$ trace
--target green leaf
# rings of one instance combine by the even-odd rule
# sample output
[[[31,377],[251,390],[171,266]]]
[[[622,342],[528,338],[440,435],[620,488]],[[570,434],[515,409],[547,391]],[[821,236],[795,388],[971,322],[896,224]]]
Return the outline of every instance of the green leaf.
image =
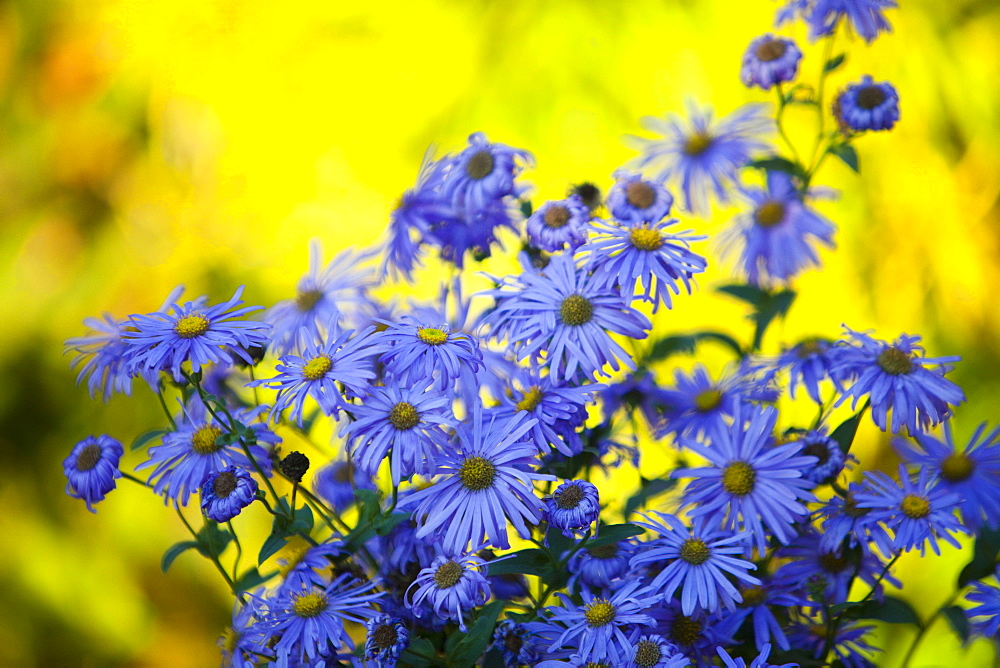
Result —
[[[135,451],[143,447],[150,442],[169,432],[167,430],[161,429],[147,431],[141,434],[132,442],[130,450]]]
[[[529,548],[513,553],[513,556],[505,556],[489,562],[488,568],[490,576],[514,574],[521,574],[543,576],[551,574],[552,570],[552,565],[549,558],[543,550],[535,548]]]
[[[478,658],[482,656],[490,640],[498,618],[504,608],[504,601],[497,600],[490,603],[481,609],[475,622],[465,635],[460,635],[461,639],[455,647],[453,653],[449,653],[456,665],[474,665]]]
[[[276,553],[285,546],[287,539],[283,533],[271,533],[265,541],[262,546],[258,555],[258,565],[262,564],[270,557]]]
[[[994,573],[998,563],[998,553],[1000,553],[1000,530],[984,528],[975,540],[972,560],[964,567],[959,576],[958,587],[962,588],[974,581],[979,580]]]
[[[729,335],[719,332],[705,331],[693,333],[689,335],[678,335],[661,338],[655,343],[641,362],[642,365],[660,361],[674,354],[693,354],[698,343],[705,341],[713,341],[724,345],[733,350],[737,357],[743,357],[743,352],[739,343]]]
[[[613,525],[604,526],[600,528],[598,536],[591,539],[587,544],[587,548],[596,547],[617,543],[628,538],[639,535],[645,532],[644,528],[638,525],[629,523]]]
[[[846,57],[846,53],[842,53],[833,57],[825,63],[824,68],[824,73],[828,73],[833,71],[840,67],[845,61]]]
[[[640,490],[634,494],[627,500],[624,511],[624,515],[626,519],[632,514],[641,508],[645,508],[647,504],[651,499],[676,487],[677,483],[677,479],[661,478],[649,479],[641,478],[641,483]]]
[[[857,153],[853,146],[846,144],[838,144],[827,148],[827,152],[837,157],[856,173],[860,173],[859,158]]]
[[[848,602],[835,605],[830,608],[831,615],[838,616],[843,619],[872,619],[897,624],[913,624],[919,628],[923,626],[919,616],[908,602],[893,596],[886,596],[883,602],[872,600],[861,602]]]
[[[748,317],[755,322],[755,332],[752,350],[758,350],[760,346],[767,328],[776,317],[784,317],[790,308],[796,296],[794,291],[786,289],[774,293],[754,286],[741,284],[731,284],[718,287],[717,291],[727,294],[747,303],[753,307],[754,312]]]
[[[767,291],[751,285],[741,284],[727,284],[716,288],[716,291],[732,296],[751,305],[758,310],[767,296]]]
[[[952,605],[943,609],[942,612],[951,627],[963,642],[963,644],[968,641],[970,633],[969,621],[963,609],[956,605]]]
[[[402,522],[410,519],[410,513],[395,512],[389,515],[381,514],[376,517],[373,522],[373,527],[376,533],[381,536],[387,536],[396,526]]]
[[[238,437],[236,433],[227,431],[221,434],[217,437],[215,441],[215,445],[218,446],[223,447],[231,445],[237,441]]]
[[[166,573],[174,561],[179,555],[188,550],[199,547],[199,543],[195,541],[183,541],[175,544],[166,550],[161,560],[161,572]]]
[[[437,661],[438,653],[431,641],[424,637],[411,637],[408,649],[401,654],[399,663],[402,665],[408,665],[420,668],[442,665]],[[435,657],[434,662],[424,657]]]
[[[381,513],[381,504],[379,495],[374,490],[362,489],[358,489],[353,492],[359,504],[359,510],[362,521],[371,521],[376,516]]]
[[[831,438],[836,441],[844,454],[848,454],[855,438],[861,419],[868,405],[867,401],[857,413],[840,424],[831,434]]]
[[[260,574],[256,567],[251,567],[241,575],[234,583],[234,588],[237,593],[248,591],[266,582],[276,575],[278,571],[273,571],[265,575]]]
[[[531,216],[533,211],[533,207],[530,200],[520,200],[519,205],[520,210],[523,216],[527,218]]]
[[[801,166],[794,162],[778,156],[749,162],[746,166],[749,167],[762,169],[766,171],[774,171],[786,173],[801,179],[805,177],[805,172]]]
[[[574,538],[565,536],[562,531],[549,525],[546,530],[546,544],[549,548],[552,554],[558,558],[570,551],[576,546],[577,542]]]
[[[233,540],[233,535],[227,530],[219,528],[218,524],[214,521],[206,518],[204,527],[198,532],[198,549],[201,554],[209,558],[221,556],[227,546]]]
[[[487,652],[484,657],[483,668],[505,668],[506,664],[500,651],[495,648]]]

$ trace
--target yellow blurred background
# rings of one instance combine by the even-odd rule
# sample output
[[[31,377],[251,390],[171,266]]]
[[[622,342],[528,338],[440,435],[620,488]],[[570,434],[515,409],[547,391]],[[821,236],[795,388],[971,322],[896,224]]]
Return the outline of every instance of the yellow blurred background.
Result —
[[[0,3],[0,368],[0,508],[0,665],[215,665],[219,656],[213,640],[229,619],[229,596],[208,562],[184,554],[166,576],[159,572],[160,554],[185,531],[159,499],[123,481],[93,515],[63,492],[62,460],[76,442],[91,433],[109,433],[126,443],[161,420],[155,397],[144,388],[104,405],[76,386],[62,342],[85,333],[81,320],[107,311],[118,316],[155,309],[178,282],[219,302],[245,283],[248,303],[266,305],[290,296],[307,263],[309,239],[320,238],[328,257],[347,245],[370,245],[382,238],[393,203],[413,182],[426,147],[458,151],[473,130],[535,153],[534,201],[561,197],[570,183],[592,180],[607,190],[613,170],[633,156],[620,137],[640,132],[640,116],[683,111],[686,98],[714,106],[722,116],[744,102],[773,100],[738,83],[739,60],[749,40],[770,30],[775,3],[765,0],[422,2],[264,2],[260,0],[16,0]],[[957,435],[963,440],[981,420],[1000,421],[1000,314],[1000,87],[1000,5],[988,0],[912,0],[887,13],[895,32],[868,46],[858,39],[839,41],[850,57],[829,83],[834,90],[869,73],[898,87],[903,118],[894,130],[858,140],[862,177],[829,161],[816,181],[840,190],[841,200],[819,206],[839,226],[837,251],[824,254],[825,267],[798,280],[799,301],[768,344],[812,334],[836,337],[842,323],[892,339],[902,332],[923,335],[929,354],[963,356],[952,375],[970,398],[957,412]],[[711,293],[731,270],[708,245],[712,267],[697,294],[656,320],[664,333],[723,327],[746,339],[740,306]],[[949,596],[955,575],[968,556],[950,552],[900,562],[905,595],[925,616]],[[958,645],[940,621],[913,665],[992,665],[992,647],[980,641],[956,664]],[[865,467],[895,468],[886,437],[866,426],[857,451]],[[876,642],[891,649],[879,665],[896,666],[914,630],[884,627]],[[685,219],[695,229],[714,235],[735,211],[717,210],[711,220]],[[802,68],[813,78],[821,65],[817,49],[808,46]],[[807,47],[803,27],[783,30]]]

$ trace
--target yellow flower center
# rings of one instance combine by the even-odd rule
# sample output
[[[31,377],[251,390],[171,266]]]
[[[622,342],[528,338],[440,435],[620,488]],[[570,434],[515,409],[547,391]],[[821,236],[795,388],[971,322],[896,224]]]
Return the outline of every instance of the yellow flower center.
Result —
[[[804,359],[812,355],[823,352],[823,345],[819,339],[813,338],[802,341],[797,347],[796,351],[799,358]]]
[[[700,565],[709,559],[711,555],[711,551],[703,540],[696,538],[688,538],[682,545],[680,551],[680,558],[685,561],[693,565]]]
[[[755,222],[761,227],[768,228],[775,226],[783,221],[785,214],[785,207],[783,203],[773,200],[769,200],[757,207],[754,213]]]
[[[652,206],[656,200],[656,193],[653,187],[642,181],[637,181],[630,182],[625,190],[627,202],[632,206],[638,209],[646,209]]]
[[[919,495],[909,494],[904,497],[901,503],[900,507],[904,515],[912,519],[921,519],[927,517],[930,513],[931,509],[929,501],[925,498]]]
[[[664,242],[661,234],[658,230],[642,227],[630,229],[630,242],[636,249],[644,251],[653,251],[661,248]]]
[[[696,133],[687,138],[684,148],[684,153],[690,156],[698,156],[704,153],[712,144],[713,140],[711,136],[705,133]]]
[[[729,493],[736,496],[744,496],[753,491],[756,479],[756,474],[753,468],[745,462],[741,461],[736,461],[726,467],[723,472],[722,481],[724,490]]]
[[[739,607],[745,608],[754,607],[763,604],[766,599],[766,590],[762,587],[758,586],[754,586],[743,590],[741,592],[743,599]]]
[[[584,616],[589,626],[594,628],[606,625],[612,622],[615,618],[617,612],[615,606],[605,599],[598,598],[593,600],[585,609]]]
[[[318,593],[311,593],[295,598],[292,608],[295,615],[304,618],[312,618],[316,617],[326,610],[329,606],[329,601],[325,595]]]
[[[419,413],[413,405],[404,401],[396,404],[391,408],[388,418],[391,424],[398,430],[403,431],[414,428],[419,422]]]
[[[877,358],[877,364],[887,373],[891,375],[903,375],[908,374],[913,371],[914,367],[911,355],[895,347],[889,347],[882,351]]]
[[[678,615],[674,619],[669,632],[669,639],[678,645],[687,646],[692,646],[697,642],[701,635],[703,628],[703,622],[684,615]]]
[[[449,560],[438,567],[434,575],[434,581],[438,589],[446,589],[455,586],[459,581],[464,571],[462,565],[453,560]]]
[[[332,362],[328,356],[324,355],[320,355],[309,360],[303,367],[302,371],[304,378],[311,381],[321,379],[332,369]]]
[[[541,402],[544,395],[539,386],[533,386],[524,393],[521,400],[516,405],[516,409],[519,411],[533,411]]]
[[[309,549],[309,545],[303,542],[302,543],[285,548],[285,564],[279,566],[279,571],[283,578],[297,566],[305,556]]]
[[[563,324],[570,326],[579,326],[587,323],[592,319],[593,313],[593,306],[591,302],[580,294],[574,294],[564,299],[560,307],[560,318]]]
[[[694,400],[696,409],[700,412],[708,412],[717,409],[722,403],[723,394],[721,390],[717,388],[710,388],[697,394]]]
[[[423,342],[430,345],[440,345],[444,343],[448,340],[448,333],[445,332],[439,329],[431,328],[419,328],[417,334],[418,339]]]
[[[553,206],[547,209],[543,217],[543,221],[546,226],[552,229],[558,229],[563,227],[568,224],[571,216],[569,210],[563,206]]]
[[[970,478],[975,469],[975,463],[968,456],[963,453],[956,452],[949,455],[944,460],[941,465],[941,473],[943,478],[949,482],[955,483],[963,481]]]
[[[663,656],[660,646],[657,643],[650,640],[640,640],[636,646],[636,652],[634,662],[637,666],[644,668],[651,668],[657,665]]]
[[[324,295],[322,291],[315,289],[311,290],[303,291],[298,292],[295,302],[296,306],[300,312],[308,312],[322,299]]]
[[[101,455],[101,449],[99,445],[95,444],[90,444],[81,450],[77,457],[75,462],[77,470],[82,472],[91,470],[96,466],[100,459]]]
[[[474,180],[479,180],[484,178],[493,172],[494,166],[494,160],[492,155],[486,150],[481,150],[471,156],[466,166],[466,172],[469,177]]]
[[[215,442],[223,434],[223,430],[218,426],[206,424],[195,431],[191,440],[192,448],[195,453],[201,455],[211,454],[223,448]]]
[[[241,635],[232,627],[226,627],[222,634],[221,643],[223,651],[231,655],[236,651],[237,645]]]
[[[174,328],[175,333],[181,338],[190,339],[204,334],[209,328],[209,320],[198,313],[195,313],[180,319],[175,325]]]
[[[492,487],[496,476],[496,469],[493,463],[483,457],[477,456],[465,458],[460,468],[458,474],[463,485],[468,489],[472,491],[482,491]]]

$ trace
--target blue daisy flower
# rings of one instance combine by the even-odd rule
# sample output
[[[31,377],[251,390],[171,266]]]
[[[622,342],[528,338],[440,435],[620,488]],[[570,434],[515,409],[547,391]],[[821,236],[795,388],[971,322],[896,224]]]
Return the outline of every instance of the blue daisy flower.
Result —
[[[741,190],[754,209],[736,217],[732,226],[720,236],[724,254],[730,254],[740,248],[739,269],[752,285],[769,285],[773,283],[786,283],[808,267],[819,266],[819,258],[814,246],[820,244],[832,248],[834,244],[832,238],[836,228],[832,223],[805,205],[799,192],[790,175],[777,171],[767,171],[767,189],[750,188]]]
[[[230,521],[254,501],[259,486],[247,470],[236,466],[230,466],[210,475],[202,485],[202,510],[206,516],[215,521],[221,523]]]
[[[579,250],[586,259],[586,267],[594,272],[594,279],[600,284],[610,289],[618,288],[623,299],[629,302],[636,296],[652,304],[655,313],[661,303],[668,308],[672,307],[671,293],[680,295],[682,283],[688,295],[692,292],[694,274],[703,273],[707,265],[706,259],[690,250],[690,243],[705,239],[705,235],[695,235],[689,230],[676,233],[666,232],[668,228],[678,223],[677,219],[665,219],[657,222],[622,224],[611,221],[595,221],[593,225],[598,234]],[[641,282],[642,292],[636,290]]]
[[[542,205],[526,220],[526,233],[530,244],[535,248],[550,252],[556,252],[567,248],[572,252],[586,241],[588,226],[591,216],[590,210],[578,195],[573,194],[563,200],[549,201]]]
[[[548,607],[543,610],[544,621],[536,625],[539,629],[555,639],[547,649],[551,652],[571,644],[577,648],[573,658],[577,665],[608,660],[618,662],[620,657],[627,657],[632,649],[632,644],[627,635],[636,625],[649,626],[654,622],[646,611],[662,599],[661,595],[637,579],[622,584],[607,597],[596,597],[586,590],[581,591],[583,606],[578,606],[567,596],[561,593],[555,594],[562,601],[562,607]]]
[[[841,346],[837,346],[831,341],[816,337],[805,339],[766,364],[777,370],[786,370],[788,374],[788,393],[793,399],[798,388],[804,386],[809,397],[818,404],[823,404],[820,386],[821,381],[829,379],[839,386],[844,379],[834,372],[840,360],[840,355],[845,349]]]
[[[825,433],[825,429],[820,429],[794,433],[787,437],[786,442],[799,444],[800,448],[800,454],[815,457],[817,461],[814,465],[803,472],[803,476],[817,486],[836,480],[843,469],[848,460],[848,456],[842,451],[838,442]]]
[[[899,103],[899,96],[895,88],[888,82],[875,83],[871,75],[865,75],[859,83],[850,85],[834,99],[833,114],[844,133],[860,132],[868,130],[877,131],[890,130],[900,118]]]
[[[578,530],[587,528],[598,519],[601,509],[598,490],[596,486],[589,482],[581,480],[573,480],[562,483],[550,496],[545,499],[545,518],[551,526],[559,530],[568,538],[573,538]]]
[[[490,598],[491,589],[487,580],[488,566],[484,560],[472,554],[456,554],[447,552],[436,557],[427,568],[423,568],[406,592],[406,604],[419,618],[424,607],[429,607],[439,619],[457,622],[462,633],[466,631],[465,618],[468,611],[483,604]]]
[[[598,282],[583,269],[577,268],[569,254],[553,258],[543,275],[524,271],[516,280],[501,279],[501,288],[483,293],[497,298],[497,307],[483,319],[491,329],[490,336],[498,340],[505,337],[519,359],[529,358],[546,366],[551,377],[558,381],[574,381],[583,377],[591,379],[608,365],[616,372],[622,364],[634,370],[634,363],[629,354],[611,336],[611,332],[635,339],[644,339],[651,325],[648,319]]]
[[[490,411],[498,417],[509,418],[521,410],[537,420],[530,433],[532,439],[540,453],[546,453],[553,447],[564,455],[571,456],[578,453],[582,447],[578,429],[583,425],[587,415],[586,409],[594,392],[605,386],[598,384],[575,386],[557,384],[551,376],[541,376],[537,370],[518,368],[510,379],[507,391],[500,394],[501,405]]]
[[[775,664],[770,664],[767,660],[770,654],[771,648],[771,644],[764,644],[763,647],[758,647],[759,654],[751,662],[748,667],[744,659],[740,658],[734,659],[721,647],[717,649],[718,654],[725,664],[726,668],[797,668],[799,664],[791,663],[779,665]]]
[[[732,374],[725,376],[717,382],[712,380],[704,366],[696,365],[689,374],[679,369],[675,371],[675,389],[664,388],[659,394],[658,400],[665,406],[663,418],[656,426],[658,436],[673,433],[680,437],[678,445],[683,446],[686,442],[685,437],[699,438],[713,429],[726,426],[735,415],[738,408],[744,401],[742,380],[739,375]]]
[[[469,136],[469,146],[451,160],[450,169],[442,184],[443,194],[457,210],[483,210],[496,200],[515,193],[514,180],[525,164],[530,164],[532,160],[529,152],[498,143],[490,143],[481,131]]]
[[[327,585],[279,592],[274,599],[266,602],[268,613],[256,626],[270,637],[277,637],[278,641],[273,647],[279,666],[308,664],[314,666],[319,659],[329,656],[331,648],[354,647],[351,637],[344,627],[345,622],[365,623],[378,614],[372,606],[384,593],[373,591],[378,584],[377,580],[363,583],[343,573]]]
[[[688,513],[692,517],[705,516],[707,521],[722,520],[726,529],[749,532],[758,551],[764,554],[769,533],[785,544],[795,537],[794,524],[809,515],[808,511],[801,501],[816,501],[809,491],[813,484],[801,475],[816,461],[814,457],[798,456],[799,447],[794,444],[773,446],[773,431],[778,412],[773,407],[751,407],[748,412],[738,407],[732,426],[713,425],[709,433],[710,447],[689,439],[684,444],[710,461],[710,467],[675,470],[670,476],[677,478],[694,478],[687,486],[684,497],[685,504],[696,506]]]
[[[279,571],[282,577],[282,581],[278,588],[278,592],[296,592],[316,586],[325,586],[330,580],[330,570],[334,560],[347,554],[343,543],[335,539],[316,545],[312,545],[303,541],[296,541],[284,549],[283,558],[278,559]]]
[[[756,585],[761,581],[750,575],[748,571],[757,567],[750,562],[731,556],[744,552],[748,536],[745,532],[735,533],[711,529],[707,523],[696,521],[690,530],[676,516],[656,512],[635,523],[651,530],[659,537],[640,544],[636,555],[632,557],[630,564],[633,568],[647,564],[667,562],[649,583],[652,588],[662,593],[664,599],[671,599],[675,591],[683,587],[681,594],[682,613],[689,616],[697,608],[713,614],[723,606],[731,610],[742,600],[740,593],[728,578],[727,574],[740,582]]]
[[[846,547],[853,548],[860,545],[867,553],[872,534],[876,532],[884,533],[884,529],[878,524],[878,520],[872,517],[870,508],[859,508],[856,495],[860,492],[871,492],[868,482],[860,483],[849,483],[845,496],[835,495],[825,502],[815,513],[816,518],[822,521],[822,529],[819,548],[827,552],[836,552],[842,550],[846,540]]]
[[[661,424],[664,412],[669,408],[664,389],[657,385],[656,380],[652,374],[644,370],[626,376],[617,382],[608,384],[600,393],[605,421],[610,421],[620,411],[624,411],[624,415],[634,421],[637,412],[642,414],[651,428]]]
[[[572,592],[577,591],[577,582],[596,590],[605,590],[613,588],[615,581],[622,579],[631,573],[630,560],[635,551],[635,546],[627,540],[594,547],[585,547],[572,555],[566,567],[571,574],[567,587]]]
[[[365,658],[373,662],[377,668],[394,668],[401,655],[409,645],[409,632],[406,626],[400,618],[384,614],[379,614],[369,619],[366,625],[367,632],[365,647]]]
[[[278,423],[284,410],[290,408],[290,417],[302,426],[305,398],[314,399],[326,414],[338,418],[340,410],[350,410],[354,406],[348,404],[344,395],[363,396],[372,381],[376,378],[370,336],[374,329],[369,328],[352,337],[354,330],[339,332],[335,323],[327,329],[329,337],[325,343],[311,341],[302,346],[302,356],[283,355],[276,366],[277,376],[247,383],[247,387],[263,386],[278,390],[271,412],[271,419]]]
[[[535,445],[522,440],[535,421],[522,412],[508,421],[484,420],[481,404],[476,404],[470,425],[460,424],[457,428],[457,444],[444,450],[439,459],[440,465],[437,472],[442,477],[426,488],[416,491],[399,502],[399,508],[411,510],[419,525],[418,538],[434,536],[433,541],[440,540],[444,550],[454,553],[464,551],[469,544],[478,545],[487,543],[499,549],[509,549],[507,524],[511,522],[521,537],[529,536],[528,524],[535,525],[543,518],[543,504],[534,491],[533,482],[537,480],[555,480],[554,476],[534,473],[537,463]]]
[[[832,34],[841,18],[845,18],[854,31],[869,44],[881,33],[891,31],[891,27],[883,13],[885,9],[894,8],[898,6],[895,0],[814,0],[808,10],[807,19],[811,39]]]
[[[950,421],[946,421],[944,425],[945,441],[940,440],[928,434],[914,434],[913,438],[920,444],[916,447],[901,439],[897,439],[894,444],[906,462],[934,472],[940,479],[942,486],[961,497],[959,508],[965,525],[976,531],[985,524],[991,528],[1000,528],[1000,426],[983,436],[987,423],[980,424],[963,450],[959,451],[955,444]]]
[[[882,533],[872,537],[884,555],[888,556],[900,551],[908,551],[919,548],[922,557],[928,541],[935,554],[941,555],[937,540],[941,539],[957,548],[962,547],[952,533],[968,531],[954,515],[961,501],[959,495],[949,491],[934,478],[932,472],[926,468],[921,468],[915,481],[908,475],[905,466],[901,464],[899,468],[900,483],[896,483],[888,475],[877,471],[864,473],[871,485],[871,491],[859,492],[856,496],[858,508],[872,508],[872,518],[886,525],[894,534],[891,545]]]
[[[83,323],[94,332],[86,336],[68,339],[65,343],[67,352],[71,350],[78,353],[71,363],[71,368],[80,367],[76,382],[78,386],[86,377],[89,394],[93,398],[100,391],[106,403],[115,392],[131,396],[133,370],[130,361],[130,355],[133,349],[124,341],[125,329],[131,325],[129,319],[117,319],[105,312],[102,320],[87,318]],[[156,381],[156,371],[140,371],[150,385],[154,385]]]
[[[183,304],[172,303],[168,310],[145,315],[132,315],[123,340],[131,347],[130,362],[133,373],[148,371],[169,370],[176,381],[182,380],[181,366],[187,361],[193,374],[211,362],[233,363],[234,358],[241,358],[249,364],[254,362],[245,350],[252,347],[266,345],[270,324],[239,319],[244,315],[264,307],[239,307],[243,290],[242,285],[226,303],[206,307],[203,300],[190,301]]]
[[[380,274],[397,278],[401,276],[408,281],[412,280],[412,273],[419,264],[422,256],[422,246],[430,241],[432,227],[456,223],[456,215],[450,203],[443,199],[439,191],[443,174],[444,163],[432,161],[430,149],[425,156],[418,175],[417,183],[414,189],[406,191],[391,214],[387,240],[385,245],[383,262]]]
[[[702,611],[696,611],[689,615],[684,615],[681,610],[681,602],[673,599],[648,611],[654,620],[653,631],[662,636],[679,648],[681,652],[699,667],[713,666],[717,647],[733,644],[734,635],[740,624],[731,616],[710,615]]]
[[[89,511],[96,512],[91,505],[104,499],[107,494],[116,487],[116,480],[122,476],[119,466],[120,459],[124,452],[120,442],[108,435],[90,436],[76,444],[70,454],[63,462],[64,473],[67,478],[66,494],[74,498],[84,500]]]
[[[535,665],[540,659],[536,648],[537,638],[531,634],[528,628],[523,624],[517,623],[510,619],[505,619],[497,625],[492,637],[491,647],[500,652],[505,666]]]
[[[621,169],[612,174],[616,182],[607,195],[606,205],[613,218],[622,223],[656,223],[669,214],[673,203],[673,196],[661,185],[644,179],[641,174]]]
[[[767,34],[753,40],[744,53],[739,77],[746,87],[757,86],[764,90],[768,90],[774,85],[793,80],[797,74],[802,53],[793,40]]]
[[[773,642],[785,651],[791,647],[783,629],[783,623],[778,620],[772,608],[778,609],[781,615],[781,608],[793,608],[802,604],[800,599],[792,595],[793,584],[771,580],[766,580],[757,585],[739,587],[742,601],[736,610],[729,613],[734,625],[738,619],[741,626],[750,618],[756,647],[762,653]]]
[[[378,360],[385,366],[385,371],[406,386],[427,378],[436,378],[438,390],[449,389],[461,375],[476,372],[484,365],[477,338],[464,332],[451,332],[448,323],[430,325],[424,324],[409,316],[402,316],[401,322],[395,323],[380,321],[388,327],[374,337],[376,351],[382,352]]]
[[[368,325],[378,311],[369,294],[369,289],[376,284],[375,271],[370,264],[375,252],[345,249],[323,267],[321,245],[314,241],[310,246],[308,272],[299,279],[296,298],[278,302],[265,313],[264,321],[272,325],[270,348],[282,354],[302,350],[309,344],[324,340],[331,334],[327,329],[332,323],[357,329]]]
[[[903,334],[892,343],[874,339],[866,333],[853,331],[845,326],[848,339],[833,372],[855,378],[835,405],[839,405],[851,397],[853,409],[862,397],[869,395],[874,423],[885,432],[890,426],[888,415],[892,411],[891,430],[897,433],[904,425],[912,435],[942,421],[952,413],[949,406],[964,402],[965,396],[960,387],[943,377],[960,358],[956,356],[932,358],[923,357],[924,348],[919,345],[920,337]]]
[[[877,589],[876,596],[881,596],[882,582],[886,582],[897,588],[901,587],[900,581],[887,572],[880,583],[879,578],[886,565],[872,552],[864,552],[858,557],[852,557],[841,550],[839,545],[833,550],[824,549],[821,535],[813,529],[806,529],[789,545],[780,549],[777,554],[784,559],[790,559],[774,573],[775,582],[790,584],[800,594],[822,593],[812,597],[818,602],[831,605],[847,601],[850,589],[856,578]]]
[[[874,630],[874,626],[847,621],[841,621],[834,632],[832,647],[828,643],[827,624],[811,622],[792,623],[787,635],[793,647],[809,653],[813,659],[824,661],[828,652],[831,648],[836,658],[844,668],[875,668],[876,664],[869,657],[880,650],[869,643],[864,637]]]
[[[679,652],[677,647],[662,636],[655,634],[646,634],[637,638],[631,647],[626,668],[683,668],[690,665],[688,658]]]
[[[330,463],[317,471],[313,478],[312,487],[316,494],[338,512],[343,512],[352,506],[356,499],[354,492],[358,489],[376,490],[375,482],[370,475],[359,475],[358,470],[350,460],[330,461]]]
[[[427,378],[425,382],[407,387],[384,386],[372,387],[361,403],[352,406],[353,422],[345,423],[339,435],[346,439],[349,453],[358,469],[370,476],[376,475],[383,460],[391,453],[390,466],[393,486],[398,486],[400,481],[414,474],[427,474],[432,472],[438,457],[438,449],[448,440],[443,428],[453,426],[455,422],[451,412],[451,399],[444,395],[427,392]]]
[[[727,117],[713,124],[711,110],[701,111],[689,104],[690,123],[686,124],[677,116],[672,115],[665,118],[645,117],[642,122],[647,130],[663,136],[659,139],[630,138],[643,155],[635,161],[639,167],[663,165],[659,179],[678,181],[684,197],[684,209],[703,216],[709,211],[709,195],[712,191],[721,204],[728,200],[727,189],[739,181],[738,170],[749,162],[754,153],[767,151],[771,146],[759,136],[773,131],[773,122],[769,117],[766,105],[754,104],[741,107]]]
[[[136,471],[154,466],[149,478],[155,493],[164,496],[165,503],[173,500],[178,506],[185,506],[191,494],[201,487],[211,474],[232,466],[256,470],[238,443],[220,443],[220,437],[228,432],[228,426],[220,424],[208,411],[200,399],[195,396],[175,419],[177,429],[164,435],[161,444],[150,447],[148,451],[149,459],[136,466]],[[250,410],[231,410],[232,417],[253,431],[255,443],[249,446],[252,455],[266,471],[270,468],[267,452],[258,443],[276,444],[282,440],[257,419],[266,407]]]
[[[971,582],[972,590],[966,594],[966,599],[976,605],[964,611],[969,621],[973,632],[987,638],[995,639],[1000,629],[1000,588],[980,581]],[[977,617],[985,617],[986,619],[974,619]]]
[[[222,664],[224,668],[246,668],[251,656],[255,654],[274,659],[274,654],[266,645],[270,638],[260,632],[257,622],[265,616],[266,612],[263,601],[254,597],[249,597],[244,604],[237,598],[233,605],[232,624],[224,629],[217,643],[222,651]]]

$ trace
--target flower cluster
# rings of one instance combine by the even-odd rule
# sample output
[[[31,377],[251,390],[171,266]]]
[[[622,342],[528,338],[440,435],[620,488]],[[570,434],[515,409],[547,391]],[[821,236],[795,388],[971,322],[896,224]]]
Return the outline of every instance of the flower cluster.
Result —
[[[578,185],[533,209],[522,174],[530,154],[473,133],[466,148],[427,163],[393,212],[383,247],[342,253],[324,266],[318,243],[294,296],[267,309],[242,305],[242,288],[221,305],[172,294],[156,312],[86,320],[93,333],[66,341],[91,395],[131,394],[136,378],[146,382],[164,409],[162,426],[135,438],[129,452],[111,435],[86,437],[65,458],[66,492],[93,510],[125,479],[147,487],[174,508],[192,537],[166,551],[164,568],[189,549],[214,562],[237,601],[222,643],[225,665],[369,665],[633,666],[637,667],[819,665],[873,666],[877,650],[866,618],[930,625],[886,589],[903,587],[891,570],[901,555],[961,547],[963,534],[975,535],[977,554],[961,576],[971,604],[965,628],[995,638],[1000,624],[1000,590],[992,581],[1000,516],[1000,428],[979,427],[965,448],[956,446],[951,419],[966,396],[950,376],[957,356],[927,356],[918,335],[886,339],[851,329],[768,348],[765,332],[792,307],[794,281],[834,247],[835,226],[815,203],[826,191],[813,185],[826,156],[858,169],[853,143],[867,130],[888,130],[900,119],[896,89],[866,75],[831,101],[836,129],[818,134],[812,161],[804,163],[784,127],[784,110],[807,88],[821,129],[831,110],[821,91],[845,60],[825,63],[816,86],[799,81],[803,51],[788,37],[769,33],[750,42],[738,70],[744,85],[778,93],[776,111],[750,104],[719,120],[694,105],[687,115],[645,121],[658,138],[635,139],[640,157],[611,173],[606,199],[595,184]],[[693,294],[708,265],[696,217],[734,199],[742,208],[718,237],[736,282],[718,289],[750,306],[753,331],[660,332],[650,317]],[[888,29],[889,0],[794,0],[779,11],[780,22],[801,18],[813,39],[828,39],[843,25],[869,42]],[[436,299],[382,302],[373,295],[376,280],[413,279],[431,248],[457,272]],[[904,463],[890,476],[850,450],[865,415],[892,437]],[[519,237],[509,258],[520,271],[486,278],[462,270],[500,250],[503,236]],[[227,549],[244,556],[243,521],[269,525],[250,570],[230,569]],[[710,341],[733,355],[727,363],[670,363]],[[314,442],[333,433],[332,449]],[[137,476],[121,471],[131,456]]]

